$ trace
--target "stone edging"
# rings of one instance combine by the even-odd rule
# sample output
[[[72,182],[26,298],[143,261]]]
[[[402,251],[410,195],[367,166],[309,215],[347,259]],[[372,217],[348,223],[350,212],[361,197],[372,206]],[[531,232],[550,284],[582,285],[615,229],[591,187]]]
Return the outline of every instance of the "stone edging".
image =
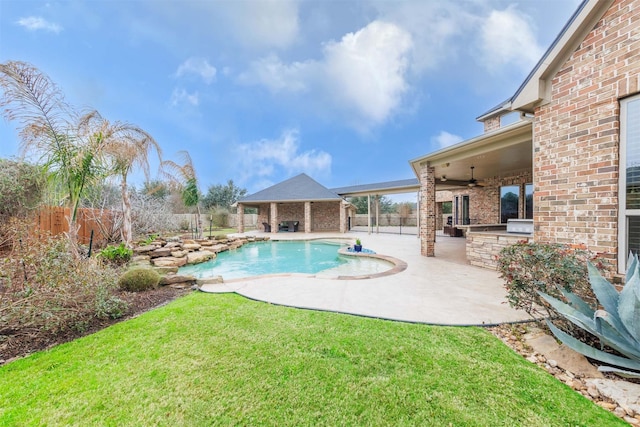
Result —
[[[196,285],[196,277],[178,274],[178,269],[183,266],[202,263],[216,258],[218,253],[239,248],[248,242],[265,241],[270,237],[251,237],[229,237],[217,240],[207,239],[182,239],[178,237],[170,238],[157,238],[151,242],[139,242],[133,249],[134,255],[130,266],[152,268],[161,274],[160,285],[169,285],[173,287],[182,288]]]

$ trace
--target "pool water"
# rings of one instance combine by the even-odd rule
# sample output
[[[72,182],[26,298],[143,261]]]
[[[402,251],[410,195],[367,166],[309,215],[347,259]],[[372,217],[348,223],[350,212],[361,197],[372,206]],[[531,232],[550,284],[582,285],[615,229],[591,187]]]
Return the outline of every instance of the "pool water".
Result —
[[[236,250],[219,253],[216,259],[199,264],[182,267],[178,272],[198,278],[221,276],[226,280],[267,274],[288,273],[297,273],[316,274],[324,271],[344,275],[358,275],[390,269],[392,264],[380,260],[350,257],[337,254],[338,249],[345,246],[338,243],[322,241],[266,241],[249,243]]]

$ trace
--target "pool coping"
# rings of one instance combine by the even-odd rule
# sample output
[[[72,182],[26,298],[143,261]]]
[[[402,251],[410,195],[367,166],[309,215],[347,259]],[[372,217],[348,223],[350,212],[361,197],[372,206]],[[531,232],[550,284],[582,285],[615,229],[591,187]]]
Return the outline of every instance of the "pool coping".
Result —
[[[340,275],[332,277],[324,277],[321,272],[313,274],[299,273],[276,273],[259,275],[247,276],[240,278],[226,279],[222,276],[215,276],[203,277],[197,280],[205,281],[221,277],[223,283],[231,283],[244,281],[252,279],[275,277],[289,277],[294,276],[308,278],[319,278],[329,280],[363,280],[384,277],[397,274],[407,269],[408,264],[403,260],[393,257],[376,253],[368,253],[348,251],[348,247],[344,248],[339,248],[337,252],[341,255],[355,257],[367,257],[377,259],[391,263],[393,266],[392,268],[383,272],[371,274],[352,276],[344,275]],[[322,240],[326,241],[339,240],[352,240],[350,239],[328,238],[316,237],[318,238],[300,239],[296,241],[309,241]],[[273,241],[292,241],[288,239],[270,239],[264,242]]]

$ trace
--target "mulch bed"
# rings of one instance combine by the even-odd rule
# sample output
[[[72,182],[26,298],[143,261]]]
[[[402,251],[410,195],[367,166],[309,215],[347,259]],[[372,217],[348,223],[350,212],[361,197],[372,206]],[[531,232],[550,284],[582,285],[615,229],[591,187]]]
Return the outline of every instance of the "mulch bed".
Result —
[[[182,289],[166,286],[143,292],[122,292],[115,295],[129,303],[129,309],[124,317],[117,319],[95,319],[85,331],[68,330],[54,335],[33,335],[17,332],[11,335],[0,335],[0,365],[28,355],[34,352],[44,350],[52,347],[96,332],[111,325],[138,315],[144,312],[163,305],[192,291],[188,289]]]

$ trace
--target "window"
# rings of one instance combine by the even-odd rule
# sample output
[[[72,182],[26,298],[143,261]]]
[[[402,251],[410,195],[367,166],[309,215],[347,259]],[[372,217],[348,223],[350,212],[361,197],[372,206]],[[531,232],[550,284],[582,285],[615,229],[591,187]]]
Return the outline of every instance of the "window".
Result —
[[[461,196],[454,196],[454,216],[454,225],[466,225],[471,223],[470,218],[470,203],[468,194]]]
[[[533,219],[533,194],[534,190],[533,184],[525,184],[525,219]]]
[[[519,186],[505,186],[500,189],[500,218],[501,223],[506,223],[508,219],[518,219],[519,195]]]
[[[624,272],[626,265],[626,258],[630,252],[635,253],[640,253],[640,95],[620,101],[620,165],[625,167],[624,173],[620,173],[619,194],[620,201],[619,232],[618,240],[619,248],[619,272]]]
[[[464,195],[463,197],[462,195],[462,224],[467,225],[471,223],[470,216],[470,208],[469,197],[468,195]]]

